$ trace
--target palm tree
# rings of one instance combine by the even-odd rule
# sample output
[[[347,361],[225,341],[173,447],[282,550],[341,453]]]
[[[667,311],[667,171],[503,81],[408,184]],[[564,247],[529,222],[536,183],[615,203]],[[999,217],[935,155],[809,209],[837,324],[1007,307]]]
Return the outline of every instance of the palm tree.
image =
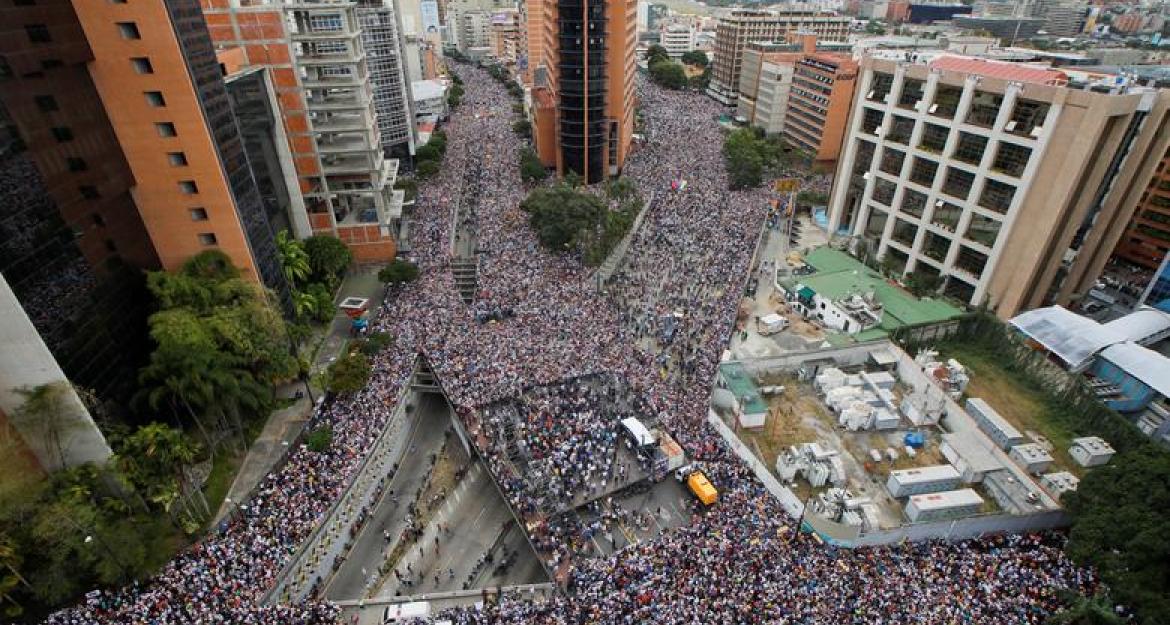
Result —
[[[282,268],[286,278],[294,287],[308,279],[312,272],[308,255],[302,243],[291,237],[288,230],[282,230],[276,234],[277,251]]]

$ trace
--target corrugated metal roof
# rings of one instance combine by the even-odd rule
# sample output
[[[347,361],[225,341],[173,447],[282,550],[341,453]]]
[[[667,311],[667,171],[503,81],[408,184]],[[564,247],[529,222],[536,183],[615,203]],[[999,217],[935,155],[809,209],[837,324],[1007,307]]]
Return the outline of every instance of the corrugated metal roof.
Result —
[[[1095,321],[1072,312],[1059,305],[1027,311],[1011,319],[1009,323],[1059,357],[1071,368],[1077,369],[1088,363],[1100,350],[1110,345],[1125,341],[1124,336],[1103,326]]]
[[[1101,358],[1113,363],[1134,378],[1140,381],[1164,396],[1170,397],[1170,359],[1155,351],[1133,343],[1119,343],[1108,347],[1101,354]]]
[[[1145,308],[1131,313],[1115,320],[1105,323],[1102,327],[1124,336],[1126,340],[1141,343],[1147,339],[1170,329],[1170,315],[1154,308]]]
[[[1068,76],[1063,72],[1055,70],[1019,64],[967,57],[947,55],[937,58],[929,63],[931,68],[972,74],[1005,80],[1059,86],[1065,86],[1068,82]]]

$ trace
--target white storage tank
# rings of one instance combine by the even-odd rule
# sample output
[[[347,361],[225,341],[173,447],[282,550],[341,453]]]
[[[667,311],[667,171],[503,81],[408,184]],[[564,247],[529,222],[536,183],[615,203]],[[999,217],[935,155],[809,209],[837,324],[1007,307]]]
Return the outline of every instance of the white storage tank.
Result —
[[[1054,462],[1053,457],[1041,445],[1034,443],[1027,443],[1013,446],[1009,452],[1009,457],[1029,473],[1035,475],[1045,472]]]
[[[949,464],[944,464],[908,469],[891,471],[886,484],[888,490],[893,497],[903,497],[921,494],[953,490],[961,483],[962,475],[955,467]]]
[[[1103,439],[1099,437],[1082,437],[1073,439],[1073,443],[1068,452],[1078,464],[1083,467],[1099,466],[1108,463],[1115,453],[1114,449]]]
[[[972,489],[955,490],[910,496],[905,508],[905,512],[910,521],[915,523],[945,520],[970,516],[979,512],[983,505],[983,499]]]

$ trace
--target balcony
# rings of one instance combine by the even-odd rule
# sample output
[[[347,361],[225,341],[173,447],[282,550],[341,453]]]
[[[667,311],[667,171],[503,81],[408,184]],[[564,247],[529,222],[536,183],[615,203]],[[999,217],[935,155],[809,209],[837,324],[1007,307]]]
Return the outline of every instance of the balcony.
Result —
[[[333,154],[363,152],[374,151],[370,143],[364,134],[343,134],[339,135],[323,135],[318,137],[318,151],[322,154]]]
[[[977,282],[981,277],[988,260],[988,256],[965,246],[960,246],[959,251],[954,266],[955,269],[968,275],[973,278]]]
[[[372,125],[371,121],[360,115],[332,115],[327,117],[323,116],[311,119],[312,128],[316,132],[334,132],[357,131],[365,131]]]
[[[892,240],[897,242],[909,249],[913,247],[915,237],[917,233],[917,227],[913,224],[897,218],[892,235]]]
[[[368,156],[345,156],[333,154],[329,155],[323,155],[321,159],[324,173],[328,176],[333,175],[352,175],[369,174],[374,168],[372,159]]]
[[[866,107],[864,111],[862,122],[862,131],[868,134],[876,134],[878,129],[881,127],[884,117],[884,113],[878,110]]]
[[[931,105],[928,109],[929,114],[946,119],[953,119],[958,107],[962,93],[962,89],[954,86],[940,84],[937,88],[935,96]]]
[[[938,163],[929,159],[915,156],[909,178],[913,182],[928,188],[932,186],[938,170]]]
[[[872,102],[884,103],[888,101],[888,97],[893,85],[893,76],[885,73],[875,72],[871,84],[871,89],[867,94],[866,99]]]
[[[925,123],[918,147],[922,150],[928,152],[935,154],[941,154],[945,148],[949,133],[949,129],[945,127],[929,123]]]
[[[992,166],[992,170],[1013,177],[1020,177],[1024,172],[1032,153],[1032,149],[1000,140]]]
[[[895,116],[886,139],[895,142],[905,145],[909,145],[910,139],[914,126],[914,120],[910,118]]]
[[[937,234],[928,232],[924,240],[922,252],[927,257],[940,263],[945,263],[946,258],[950,248],[951,243],[950,239]]]
[[[900,176],[903,163],[905,159],[905,152],[888,147],[883,150],[883,155],[878,169],[896,178]]]
[[[971,107],[966,119],[966,123],[985,128],[992,128],[997,117],[1003,101],[1003,97],[997,94],[978,91],[972,100]]]
[[[924,93],[923,88],[924,84],[922,80],[910,78],[904,79],[897,105],[900,109],[919,110],[920,104],[924,97]]]
[[[1050,106],[1048,103],[1032,101],[1024,98],[1017,98],[1012,114],[1004,129],[1007,133],[1020,137],[1032,139],[1038,138],[1043,130],[1042,124],[1044,124],[1048,114]]]
[[[887,206],[891,206],[896,187],[895,183],[879,178],[875,184],[872,196],[873,200]]]
[[[927,199],[925,195],[912,189],[904,189],[903,196],[899,210],[903,214],[918,219],[922,218],[925,208]]]
[[[988,178],[985,182],[978,204],[982,207],[993,211],[1000,214],[1006,214],[1010,208],[1016,189],[1014,186]]]
[[[982,160],[988,141],[987,137],[960,131],[958,144],[953,155],[953,159],[978,167]]]
[[[937,227],[950,233],[954,233],[962,213],[962,208],[942,200],[938,200],[932,213],[931,223]]]
[[[960,200],[966,200],[970,192],[973,185],[975,176],[968,172],[952,167],[948,167],[945,180],[942,187],[942,191]]]
[[[1001,227],[1001,222],[996,219],[974,213],[964,235],[968,240],[990,248],[994,247],[997,238]]]
[[[370,100],[363,94],[359,96],[359,91],[348,95],[340,95],[336,94],[328,96],[323,96],[311,94],[306,99],[307,108],[311,111],[354,110],[370,109]]]

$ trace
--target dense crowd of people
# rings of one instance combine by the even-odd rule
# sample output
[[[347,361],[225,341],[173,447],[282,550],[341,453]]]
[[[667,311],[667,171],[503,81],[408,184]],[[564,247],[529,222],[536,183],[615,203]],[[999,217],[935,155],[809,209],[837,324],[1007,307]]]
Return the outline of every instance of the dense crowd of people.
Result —
[[[258,606],[283,566],[345,487],[388,419],[419,353],[432,367],[486,459],[487,466],[520,513],[542,516],[529,530],[549,569],[566,572],[567,595],[544,603],[510,600],[480,610],[451,610],[442,615],[459,623],[803,623],[1038,623],[1056,607],[1059,589],[1090,590],[1096,580],[1064,560],[1056,537],[1013,537],[848,550],[831,549],[794,530],[792,521],[706,424],[708,396],[720,355],[733,325],[769,200],[765,190],[729,191],[722,161],[716,105],[701,96],[638,85],[645,135],[624,167],[644,195],[656,197],[620,268],[601,295],[577,257],[543,251],[519,207],[524,191],[517,167],[522,141],[512,129],[512,101],[500,84],[479,69],[460,67],[466,94],[445,128],[451,146],[439,173],[421,186],[409,227],[411,255],[422,271],[417,282],[389,290],[373,325],[395,336],[395,345],[377,356],[369,388],[321,407],[311,424],[331,423],[334,443],[324,454],[295,448],[227,525],[177,557],[150,581],[115,592],[96,593],[85,604],[53,615],[48,623],[326,623],[337,619],[337,609],[317,603],[276,607]],[[667,429],[693,459],[701,461],[722,495],[717,506],[694,514],[689,525],[608,556],[588,558],[587,529],[564,515],[546,516],[538,497],[569,497],[603,478],[606,467],[598,460],[615,442],[591,431],[605,409],[591,401],[576,403],[589,392],[556,385],[601,372],[619,378],[639,402],[639,413]],[[528,396],[521,439],[536,468],[560,479],[534,481],[519,473],[497,440],[489,404]],[[474,229],[479,295],[471,307],[460,298],[451,270],[456,229]],[[481,324],[473,312],[485,309],[511,310],[510,316]],[[475,170],[476,194],[465,194],[468,170]]]

